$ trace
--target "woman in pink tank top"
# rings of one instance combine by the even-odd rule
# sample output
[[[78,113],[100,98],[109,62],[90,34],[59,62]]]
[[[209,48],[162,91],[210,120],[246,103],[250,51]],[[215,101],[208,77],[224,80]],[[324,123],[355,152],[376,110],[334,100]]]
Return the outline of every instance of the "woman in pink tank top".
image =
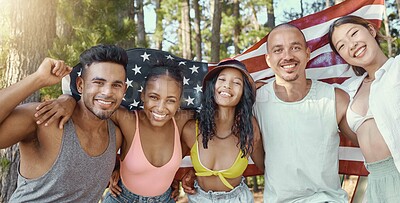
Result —
[[[160,66],[152,68],[146,78],[141,95],[143,110],[131,112],[121,107],[114,115],[112,119],[120,128],[124,137],[120,157],[120,170],[114,171],[113,176],[110,180],[110,191],[107,193],[103,202],[175,202],[171,195],[171,186],[176,172],[180,166],[182,158],[182,152],[180,140],[180,132],[187,120],[191,117],[192,113],[185,111],[178,111],[180,104],[180,99],[182,94],[183,78],[182,74],[178,67],[164,66]]]
[[[121,131],[123,135],[122,145],[120,148],[120,160],[116,160],[119,164],[114,171],[109,184],[110,189],[107,193],[103,202],[175,202],[171,188],[175,175],[181,164],[182,158],[182,151],[180,139],[180,134],[186,122],[193,117],[193,112],[182,110],[178,111],[183,88],[183,74],[178,66],[159,64],[153,67],[149,72],[144,82],[141,98],[143,110],[131,112],[125,108],[121,107],[113,113],[111,118]],[[56,116],[69,117],[68,108],[58,113],[59,107],[68,106],[64,100],[56,100],[56,104],[49,107],[54,109],[58,114],[46,115],[57,119]]]

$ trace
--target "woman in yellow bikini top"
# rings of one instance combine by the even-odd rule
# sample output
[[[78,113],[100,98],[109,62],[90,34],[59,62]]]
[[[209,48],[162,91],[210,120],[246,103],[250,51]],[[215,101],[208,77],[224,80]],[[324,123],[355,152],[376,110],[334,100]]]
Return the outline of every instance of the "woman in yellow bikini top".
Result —
[[[242,175],[246,168],[248,163],[248,157],[251,156],[256,165],[262,170],[264,169],[264,153],[258,125],[255,119],[252,115],[252,106],[255,100],[255,85],[253,80],[242,63],[234,59],[230,59],[221,62],[213,69],[208,72],[203,81],[203,96],[202,107],[197,120],[191,120],[185,126],[182,133],[182,137],[183,141],[182,145],[184,153],[190,150],[190,155],[197,177],[194,187],[196,194],[188,194],[189,202],[210,202],[217,199],[220,202],[254,202],[253,196],[249,189],[245,184]]]

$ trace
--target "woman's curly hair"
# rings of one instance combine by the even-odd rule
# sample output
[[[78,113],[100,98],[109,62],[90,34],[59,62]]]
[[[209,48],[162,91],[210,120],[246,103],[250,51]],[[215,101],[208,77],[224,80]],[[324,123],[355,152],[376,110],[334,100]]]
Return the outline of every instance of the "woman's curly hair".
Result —
[[[239,140],[238,144],[243,154],[243,158],[253,151],[253,138],[252,111],[252,107],[255,101],[255,96],[253,92],[252,86],[250,82],[242,72],[244,83],[242,96],[235,108],[235,116],[234,123],[231,130],[233,135],[238,136]],[[202,102],[202,106],[199,116],[198,114],[200,132],[202,135],[202,141],[204,149],[208,148],[208,141],[212,139],[215,135],[216,131],[215,117],[218,105],[216,104],[214,95],[215,93],[215,84],[220,72],[212,78],[206,82],[206,86],[205,90],[203,94]]]

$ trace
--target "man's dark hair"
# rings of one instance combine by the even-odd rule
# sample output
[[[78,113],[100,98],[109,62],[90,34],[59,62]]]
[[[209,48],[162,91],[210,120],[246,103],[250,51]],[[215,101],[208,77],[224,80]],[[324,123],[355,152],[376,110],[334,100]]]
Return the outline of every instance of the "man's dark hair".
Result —
[[[125,73],[126,75],[126,69],[128,61],[128,56],[125,50],[122,48],[115,45],[105,45],[101,44],[92,47],[84,51],[80,56],[80,62],[82,66],[82,70],[81,75],[85,75],[84,74],[86,68],[94,63],[105,62],[110,62],[122,65],[124,67]]]

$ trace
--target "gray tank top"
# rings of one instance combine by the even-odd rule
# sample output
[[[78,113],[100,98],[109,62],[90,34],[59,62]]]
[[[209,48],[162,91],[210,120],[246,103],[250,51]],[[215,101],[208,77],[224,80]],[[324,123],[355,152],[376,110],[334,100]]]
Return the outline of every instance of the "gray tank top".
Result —
[[[98,156],[90,157],[81,147],[71,118],[64,127],[61,147],[58,156],[50,170],[40,177],[35,179],[26,179],[18,172],[18,177],[17,188],[11,197],[10,202],[72,202],[97,203],[101,197],[104,191],[107,186],[115,164],[116,156],[116,147],[115,124],[110,120],[108,120],[109,143],[105,152]]]

